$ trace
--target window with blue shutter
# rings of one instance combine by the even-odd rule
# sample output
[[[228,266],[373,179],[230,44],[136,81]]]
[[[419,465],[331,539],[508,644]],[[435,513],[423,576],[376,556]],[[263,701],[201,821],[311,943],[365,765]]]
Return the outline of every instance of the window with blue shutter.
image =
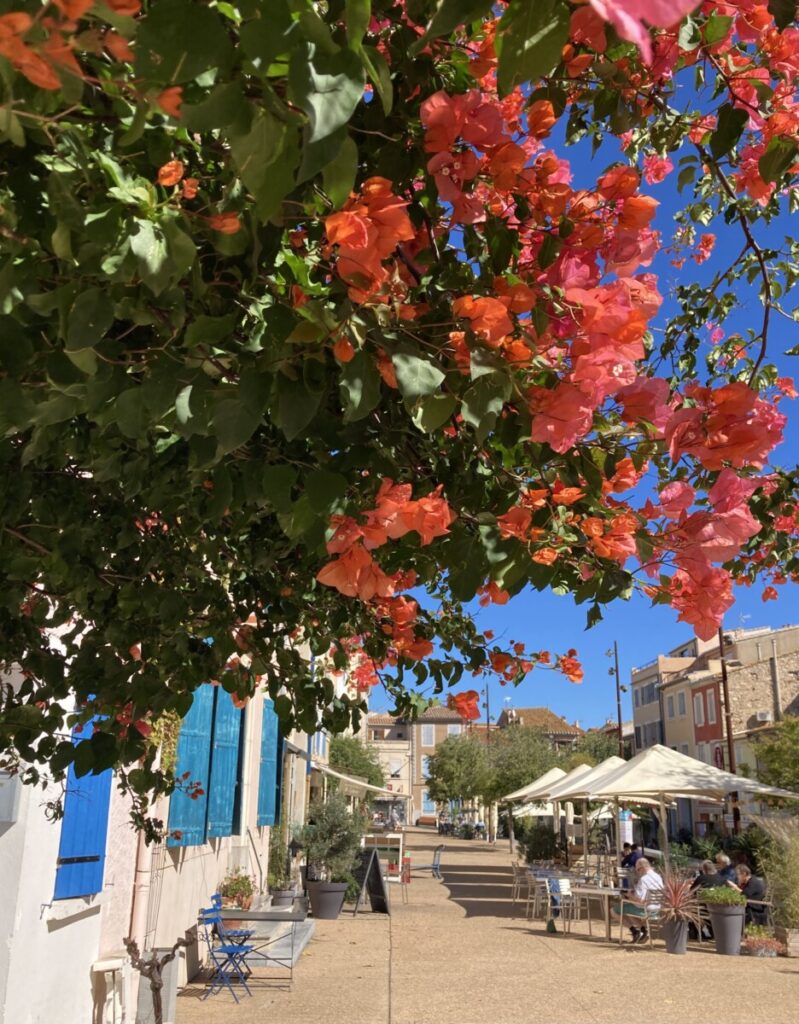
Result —
[[[256,822],[258,826],[274,825],[276,821],[278,785],[278,757],[281,746],[278,728],[278,718],[271,700],[265,699],[263,707],[258,796],[257,817]]]
[[[102,891],[103,882],[112,773],[110,769],[96,775],[92,774],[77,778],[72,764],[68,770],[57,864],[54,899],[58,900],[89,896]],[[82,742],[79,734],[73,734],[73,743]]]
[[[211,755],[210,785],[208,792],[207,827],[207,838],[227,836],[232,834],[237,783],[242,710],[235,707],[229,693],[219,688],[216,697]]]
[[[215,700],[217,687],[210,684],[203,684],[194,692],[192,704],[182,723],[177,748],[175,774],[181,785],[171,794],[168,823],[168,846],[186,846],[202,844],[205,840],[211,754],[211,743]],[[202,790],[202,794],[193,799],[186,787],[187,783],[196,784]],[[184,773],[188,773],[186,780],[181,782]]]

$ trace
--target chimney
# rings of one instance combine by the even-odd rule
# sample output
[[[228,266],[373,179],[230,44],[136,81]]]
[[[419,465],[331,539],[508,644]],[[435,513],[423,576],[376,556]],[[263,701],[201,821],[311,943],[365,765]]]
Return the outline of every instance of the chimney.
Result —
[[[580,728],[580,720],[578,719],[576,719],[574,723],[575,728]]]

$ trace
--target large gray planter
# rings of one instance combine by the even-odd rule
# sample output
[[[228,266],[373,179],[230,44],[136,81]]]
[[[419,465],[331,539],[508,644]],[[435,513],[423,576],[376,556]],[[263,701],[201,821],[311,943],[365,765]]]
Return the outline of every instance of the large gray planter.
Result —
[[[688,922],[683,920],[678,920],[674,921],[664,921],[662,925],[662,932],[664,939],[667,953],[674,954],[684,954],[687,952],[688,936]]]
[[[340,883],[308,881],[307,887],[311,908],[314,918],[325,920],[335,920],[339,915],[343,905],[348,883]]]
[[[745,905],[716,905],[708,904],[708,910],[714,934],[716,949],[718,953],[725,955],[739,955],[744,929]]]
[[[271,903],[272,907],[276,908],[292,906],[296,895],[293,887],[289,889],[270,889]]]

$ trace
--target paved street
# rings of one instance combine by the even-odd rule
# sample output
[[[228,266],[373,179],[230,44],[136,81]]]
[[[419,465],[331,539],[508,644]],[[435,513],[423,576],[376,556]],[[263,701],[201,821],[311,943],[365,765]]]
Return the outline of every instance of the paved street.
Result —
[[[612,1024],[641,1019],[651,1024],[745,1024],[759,1020],[786,1024],[795,1021],[799,960],[719,957],[710,946],[692,947],[686,957],[668,956],[659,942],[655,950],[607,945],[600,921],[589,939],[585,923],[575,925],[571,935],[546,935],[542,922],[512,917],[510,858],[506,841],[493,850],[484,843],[447,839],[443,862],[444,882],[416,874],[409,888],[409,904],[402,905],[398,886],[392,886],[392,916],[345,912],[337,922],[318,922],[316,934],[299,962],[291,992],[261,972],[254,984],[254,996],[236,1007],[228,993],[201,1002],[202,985],[191,986],[178,1000],[177,1024],[372,1024]],[[431,861],[436,838],[430,831],[414,830],[408,834],[409,853],[417,864]]]

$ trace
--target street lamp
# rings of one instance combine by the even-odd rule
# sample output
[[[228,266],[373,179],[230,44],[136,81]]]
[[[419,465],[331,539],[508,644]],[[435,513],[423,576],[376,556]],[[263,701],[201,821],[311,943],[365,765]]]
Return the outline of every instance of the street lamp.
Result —
[[[608,674],[615,677],[617,712],[618,748],[618,756],[624,758],[623,728],[622,719],[621,692],[622,688],[620,682],[618,654],[618,648],[617,643],[614,639],[613,649],[606,652],[606,656],[614,658],[614,667],[609,669]]]

